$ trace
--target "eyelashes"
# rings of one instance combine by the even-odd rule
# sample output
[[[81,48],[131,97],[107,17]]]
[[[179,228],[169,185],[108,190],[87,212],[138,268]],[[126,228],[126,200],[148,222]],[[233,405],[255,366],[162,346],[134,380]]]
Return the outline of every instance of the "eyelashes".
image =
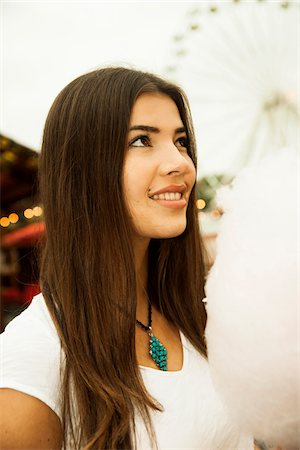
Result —
[[[150,136],[146,135],[141,135],[136,137],[129,142],[129,147],[135,147],[137,148],[142,147],[140,148],[147,147],[151,147],[152,145],[151,141]],[[177,139],[174,144],[179,148],[182,149],[186,149],[186,151],[189,147],[189,144],[188,137],[186,136],[182,136]]]
[[[181,137],[176,140],[176,142],[180,143],[180,147],[182,147],[188,149],[189,147],[188,139],[185,135],[184,137]]]
[[[150,137],[146,135],[136,136],[133,140],[130,141],[129,146],[132,147],[147,147],[151,146],[150,139]]]

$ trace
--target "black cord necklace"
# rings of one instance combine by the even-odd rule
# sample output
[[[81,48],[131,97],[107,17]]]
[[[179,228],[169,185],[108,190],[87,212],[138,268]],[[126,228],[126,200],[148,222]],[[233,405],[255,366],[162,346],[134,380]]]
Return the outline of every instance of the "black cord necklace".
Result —
[[[148,326],[144,325],[143,323],[136,319],[136,324],[140,326],[142,330],[148,333],[149,337],[149,353],[151,357],[157,366],[160,370],[167,371],[167,350],[159,340],[159,339],[154,336],[152,332],[152,306],[149,300],[148,313]]]

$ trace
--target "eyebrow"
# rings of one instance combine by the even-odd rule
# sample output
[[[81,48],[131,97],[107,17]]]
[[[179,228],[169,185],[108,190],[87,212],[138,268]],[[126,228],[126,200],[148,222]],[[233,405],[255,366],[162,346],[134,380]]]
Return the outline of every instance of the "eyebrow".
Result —
[[[156,127],[149,126],[143,125],[137,125],[130,127],[129,131],[133,131],[138,130],[155,133],[159,133],[160,131],[160,129]],[[175,130],[176,135],[177,134],[181,133],[186,132],[186,128],[184,127],[180,127]]]

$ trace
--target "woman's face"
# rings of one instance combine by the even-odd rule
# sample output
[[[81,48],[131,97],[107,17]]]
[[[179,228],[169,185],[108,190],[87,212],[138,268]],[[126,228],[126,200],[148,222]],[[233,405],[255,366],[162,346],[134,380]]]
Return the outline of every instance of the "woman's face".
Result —
[[[163,94],[155,93],[144,93],[136,100],[131,114],[128,138],[128,147],[125,158],[124,169],[124,191],[127,204],[137,238],[171,238],[179,235],[186,229],[186,212],[190,194],[196,179],[195,167],[187,151],[187,136],[175,102],[169,97]]]

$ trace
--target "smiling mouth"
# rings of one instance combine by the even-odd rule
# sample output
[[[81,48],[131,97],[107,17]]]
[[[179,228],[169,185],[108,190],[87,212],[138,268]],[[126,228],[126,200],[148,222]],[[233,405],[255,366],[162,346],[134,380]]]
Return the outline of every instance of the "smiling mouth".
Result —
[[[151,197],[150,198],[154,200],[162,200],[173,201],[177,201],[181,200],[182,196],[182,193],[178,192],[165,192],[167,193],[156,194]]]
[[[164,207],[175,210],[180,210],[186,207],[187,203],[187,201],[181,192],[166,192],[164,193],[156,194],[149,198],[152,200],[156,203],[163,207]]]

